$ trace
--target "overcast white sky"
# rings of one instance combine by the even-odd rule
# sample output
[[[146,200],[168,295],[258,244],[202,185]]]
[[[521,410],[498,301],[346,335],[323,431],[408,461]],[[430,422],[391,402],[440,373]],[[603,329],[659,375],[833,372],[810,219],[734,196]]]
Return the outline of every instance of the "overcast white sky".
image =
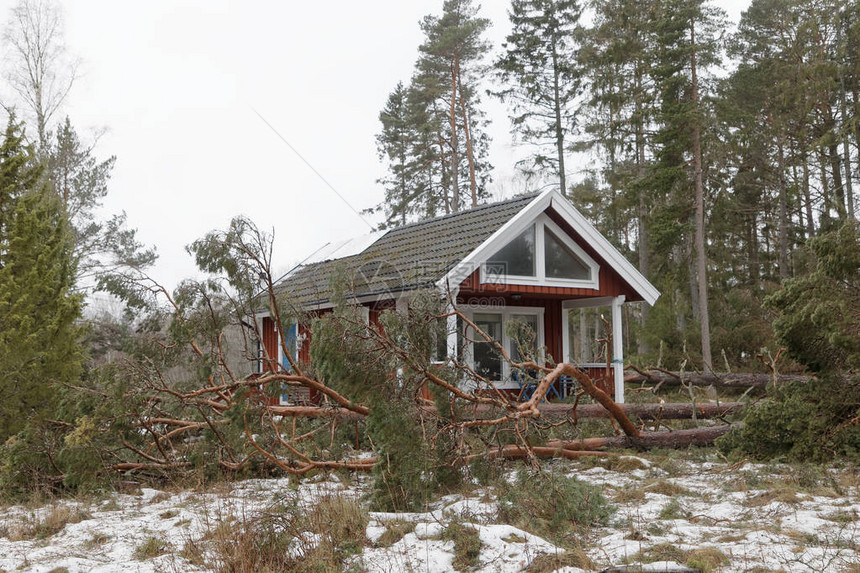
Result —
[[[375,181],[384,172],[376,154],[374,136],[379,131],[378,115],[396,82],[409,80],[422,36],[418,23],[425,14],[441,12],[442,0],[335,0],[328,2],[282,2],[211,0],[150,0],[141,4],[108,0],[64,0],[62,4],[68,50],[81,59],[80,74],[64,109],[83,137],[97,128],[108,128],[97,147],[99,156],[117,155],[106,211],[125,211],[143,242],[156,246],[161,258],[153,274],[168,286],[195,274],[193,262],[183,247],[213,228],[225,228],[233,216],[244,213],[264,228],[276,230],[276,266],[285,269],[327,242],[363,234],[370,229],[256,116],[255,109],[358,210],[377,204],[384,194]],[[493,196],[502,197],[512,193],[514,151],[505,109],[497,102],[486,101],[492,126],[491,162],[495,165]],[[506,0],[484,1],[481,13],[494,23],[489,35],[496,51],[508,30]],[[749,0],[722,0],[718,2],[735,22]],[[0,21],[4,25],[16,0],[0,0]]]

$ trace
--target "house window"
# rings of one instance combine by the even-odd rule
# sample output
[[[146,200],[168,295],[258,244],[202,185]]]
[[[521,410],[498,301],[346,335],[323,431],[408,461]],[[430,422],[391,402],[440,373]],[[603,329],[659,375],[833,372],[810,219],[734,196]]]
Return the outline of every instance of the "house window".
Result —
[[[543,308],[507,307],[497,312],[476,312],[471,315],[471,319],[479,329],[492,340],[487,340],[476,332],[469,333],[468,337],[471,341],[471,365],[477,373],[493,382],[506,382],[517,378],[517,374],[513,372],[509,363],[504,360],[495,343],[499,343],[514,363],[532,359],[539,362],[541,359],[538,355],[543,343]]]
[[[557,225],[548,217],[542,214],[531,225],[489,257],[482,266],[482,283],[533,284],[598,289],[599,268],[596,262]]]
[[[590,268],[570,249],[557,237],[549,229],[545,229],[544,234],[545,262],[545,272],[547,278],[579,280],[590,280]]]
[[[478,328],[492,340],[488,341],[480,335],[476,333],[473,349],[474,368],[478,374],[490,380],[502,380],[502,358],[493,342],[503,342],[504,338],[502,330],[503,318],[502,314],[488,313],[474,314],[473,321]]]
[[[531,226],[494,254],[486,263],[488,272],[498,275],[528,276],[532,277],[536,276],[535,267],[536,252],[535,245],[535,224]]]
[[[298,325],[295,323],[290,323],[284,331],[285,344],[281,345],[281,340],[278,341],[278,352],[279,362],[284,371],[291,372],[292,369],[289,360],[284,352],[284,345],[288,350],[294,362],[298,359]]]
[[[299,343],[298,328],[298,323],[290,323],[284,331],[284,340],[285,344],[281,344],[281,339],[278,340],[278,352],[279,362],[283,371],[289,373],[293,370],[289,360],[284,352],[284,346],[290,352],[290,356],[294,362],[298,360]],[[282,383],[281,388],[280,402],[283,404],[290,402],[290,398],[287,385]]]
[[[510,356],[514,362],[521,362],[529,360],[536,360],[538,347],[537,342],[538,324],[537,315],[521,314],[511,314],[512,323],[508,325],[508,335],[510,338]]]

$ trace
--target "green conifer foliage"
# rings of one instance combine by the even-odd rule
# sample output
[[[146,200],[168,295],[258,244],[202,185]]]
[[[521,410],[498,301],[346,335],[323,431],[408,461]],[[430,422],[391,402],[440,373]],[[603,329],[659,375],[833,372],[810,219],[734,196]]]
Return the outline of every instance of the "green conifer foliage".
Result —
[[[773,324],[779,340],[797,360],[818,371],[860,370],[860,225],[850,220],[839,229],[816,238],[810,244],[817,258],[816,268],[811,274],[786,281],[782,289],[767,299],[767,303],[783,313]]]
[[[772,393],[771,399],[747,408],[743,427],[721,438],[716,444],[726,453],[761,458],[785,456],[790,460],[824,462],[836,455],[844,456],[856,462],[860,453],[860,429],[857,425],[860,400],[860,377],[856,374],[860,364],[860,224],[848,222],[839,229],[822,235],[809,242],[817,258],[816,268],[810,275],[786,280],[782,289],[767,299],[766,303],[782,313],[773,323],[778,339],[794,358],[817,371],[820,377],[777,387]]]
[[[565,158],[566,141],[574,123],[573,103],[581,91],[581,71],[576,60],[577,45],[575,37],[581,10],[577,0],[514,0],[508,14],[513,28],[503,45],[504,52],[495,63],[497,74],[507,87],[496,94],[508,103],[512,111],[511,122],[525,141],[536,145],[539,149],[530,157],[527,174],[547,169],[557,175],[561,192],[567,193]]]
[[[57,388],[63,383],[79,379],[83,357],[80,345],[81,327],[77,322],[81,314],[82,298],[73,293],[75,270],[69,226],[60,201],[47,186],[37,184],[39,171],[22,145],[18,129],[11,121],[0,152],[0,182],[4,203],[0,251],[0,442],[22,429],[29,419],[49,412]]]

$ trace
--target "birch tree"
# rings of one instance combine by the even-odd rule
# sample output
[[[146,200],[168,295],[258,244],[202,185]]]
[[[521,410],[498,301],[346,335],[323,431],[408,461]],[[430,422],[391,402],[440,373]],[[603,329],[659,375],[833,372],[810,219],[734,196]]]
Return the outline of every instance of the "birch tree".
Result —
[[[69,54],[65,46],[60,6],[53,0],[20,0],[11,12],[11,18],[4,31],[3,39],[6,55],[5,77],[9,84],[34,120],[40,151],[46,150],[49,142],[49,125],[69,94],[77,75],[77,60]]]

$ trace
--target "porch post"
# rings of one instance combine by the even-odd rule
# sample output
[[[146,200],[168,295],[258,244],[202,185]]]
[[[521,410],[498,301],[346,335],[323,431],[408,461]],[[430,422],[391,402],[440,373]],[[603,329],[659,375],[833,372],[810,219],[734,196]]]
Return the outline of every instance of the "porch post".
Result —
[[[612,315],[612,338],[613,342],[612,357],[612,364],[614,372],[615,403],[624,403],[624,373],[622,317],[621,308],[626,298],[624,295],[613,297],[611,305]]]
[[[446,328],[447,336],[447,357],[456,359],[457,355],[458,347],[457,316],[450,314],[447,318],[447,324]],[[447,296],[448,302],[446,308],[447,313],[452,313],[455,309],[456,301],[459,289],[453,289]]]
[[[566,363],[570,362],[570,357],[569,322],[569,308],[564,304],[568,301],[562,301],[561,307],[562,341],[562,355],[561,359],[556,361]]]

